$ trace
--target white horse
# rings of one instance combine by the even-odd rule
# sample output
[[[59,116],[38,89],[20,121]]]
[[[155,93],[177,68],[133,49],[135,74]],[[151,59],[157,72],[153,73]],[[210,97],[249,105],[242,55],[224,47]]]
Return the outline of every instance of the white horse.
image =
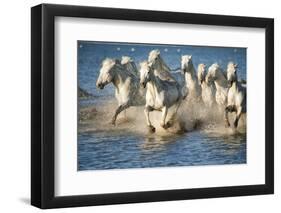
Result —
[[[224,108],[226,105],[227,100],[228,90],[227,80],[222,70],[218,64],[216,63],[214,64],[213,64],[209,67],[208,72],[206,76],[206,83],[209,84],[213,82],[214,82],[216,89],[215,96],[216,102],[219,106]]]
[[[198,82],[198,77],[197,79],[196,73],[192,60],[192,56],[190,55],[185,55],[181,57],[181,67],[183,74],[184,72],[185,80],[185,85],[188,91],[188,97],[187,95],[188,100],[193,101],[199,101],[201,97],[201,88]]]
[[[115,59],[111,59],[107,58],[102,63],[102,67],[101,67],[99,76],[97,80],[96,85],[98,88],[103,89],[105,85],[106,85],[112,82],[115,87],[115,96],[118,102],[118,106],[112,119],[112,124],[115,125],[116,120],[119,113],[131,106],[137,106],[144,105],[144,98],[141,94],[139,88],[140,90],[139,83],[139,79],[122,65],[119,60]]]
[[[167,81],[176,82],[175,78],[174,78],[170,72],[171,70],[166,64],[160,55],[160,51],[158,50],[152,50],[149,54],[148,61],[149,65],[153,70],[155,75],[159,77],[161,79]]]
[[[210,83],[208,84],[205,79],[206,73],[206,65],[201,63],[201,64],[198,65],[197,73],[198,77],[198,82],[201,87],[202,93],[201,91],[201,96],[203,101],[205,105],[205,106],[210,107],[215,103],[215,87],[214,83]]]
[[[136,65],[132,59],[130,58],[132,57],[126,56],[122,56],[121,63],[121,64],[125,66],[127,70],[128,70],[132,73],[138,77],[138,71]]]
[[[146,117],[147,124],[151,132],[155,132],[155,127],[151,123],[149,116],[150,112],[155,110],[162,111],[162,118],[160,124],[165,130],[171,126],[171,121],[166,122],[167,113],[170,107],[175,106],[175,110],[172,115],[172,121],[175,116],[180,105],[181,101],[183,97],[180,90],[180,85],[175,81],[164,80],[159,76],[154,73],[158,72],[150,67],[147,61],[140,63],[141,68],[140,71],[140,83],[144,89],[147,85],[146,100],[145,108],[144,112]]]
[[[237,128],[239,120],[242,114],[242,113],[246,113],[246,87],[244,87],[238,82],[237,75],[237,65],[232,62],[230,62],[227,67],[227,77],[228,83],[230,87],[228,92],[227,101],[227,105],[225,109],[225,119],[226,127],[230,127],[230,125],[228,115],[229,112],[235,112],[236,116],[233,124],[235,128]]]
[[[178,83],[171,73],[171,70],[164,61],[161,56],[159,50],[152,50],[149,54],[148,59],[148,63],[150,67],[154,72],[154,75],[158,76],[161,80],[167,81],[174,82]],[[188,94],[188,91],[186,87],[184,86],[185,87],[181,88],[181,92],[183,97],[184,100]]]

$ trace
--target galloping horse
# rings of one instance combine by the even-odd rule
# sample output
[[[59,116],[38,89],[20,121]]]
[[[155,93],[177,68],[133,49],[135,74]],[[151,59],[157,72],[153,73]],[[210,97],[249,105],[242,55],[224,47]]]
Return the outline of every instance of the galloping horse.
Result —
[[[198,82],[198,77],[197,79],[196,73],[192,60],[192,56],[190,55],[183,55],[181,59],[181,67],[183,74],[184,72],[185,80],[185,85],[188,90],[188,94],[187,99],[189,101],[199,101],[201,98],[201,88]]]
[[[232,62],[230,62],[227,67],[227,77],[229,88],[227,99],[227,105],[225,109],[225,119],[226,127],[230,127],[230,125],[228,115],[229,112],[235,112],[236,116],[233,124],[236,129],[238,125],[238,123],[242,113],[246,113],[246,88],[239,83],[237,77],[237,65]]]
[[[227,79],[223,73],[222,69],[220,67],[216,62],[215,64],[213,64],[209,67],[208,72],[206,76],[206,83],[209,84],[213,82],[214,82],[216,89],[215,96],[216,102],[221,108],[226,106],[228,91]]]
[[[160,126],[166,129],[170,127],[171,123],[170,121],[166,122],[166,118],[170,107],[175,106],[175,110],[172,115],[172,120],[176,114],[181,102],[183,97],[180,89],[180,85],[175,81],[171,81],[170,79],[164,80],[159,76],[159,73],[155,74],[157,71],[151,67],[147,61],[140,63],[141,68],[140,71],[140,83],[144,88],[147,87],[145,108],[144,112],[146,117],[147,124],[151,132],[155,132],[155,127],[151,123],[149,116],[150,112],[155,110],[162,111],[162,118],[160,124]]]
[[[205,105],[206,106],[210,107],[214,104],[215,100],[215,87],[214,83],[210,83],[208,84],[205,79],[206,73],[206,65],[201,63],[201,64],[198,65],[197,73],[198,77],[198,82],[201,87],[202,92],[201,93],[202,99]]]
[[[131,106],[137,106],[144,105],[144,97],[140,94],[139,80],[136,75],[134,75],[131,71],[127,70],[125,66],[121,64],[120,60],[115,59],[111,59],[107,58],[102,63],[102,67],[101,67],[99,76],[97,80],[96,85],[98,88],[103,89],[105,85],[106,85],[112,82],[115,87],[115,96],[118,102],[118,107],[116,110],[111,122],[114,126],[115,125],[118,114]]]

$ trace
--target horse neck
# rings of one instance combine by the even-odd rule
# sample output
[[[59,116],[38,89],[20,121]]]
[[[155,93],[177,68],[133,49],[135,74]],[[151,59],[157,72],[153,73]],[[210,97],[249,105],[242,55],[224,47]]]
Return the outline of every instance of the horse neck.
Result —
[[[118,90],[119,88],[119,87],[123,86],[125,82],[129,75],[126,74],[128,73],[124,70],[118,67],[115,67],[114,69],[114,73],[115,71],[114,77],[112,81],[114,85]]]
[[[227,88],[227,80],[223,74],[221,70],[220,69],[218,73],[219,73],[216,80],[215,79],[215,84],[216,88]]]
[[[232,85],[231,86],[232,89],[237,90],[238,86],[238,82],[237,81],[233,81]]]
[[[132,62],[128,62],[130,63],[125,64],[125,66],[127,70],[128,71],[134,75],[137,75],[137,70],[136,65]]]
[[[162,58],[160,58],[159,61],[160,61],[158,67],[162,70],[169,72],[170,70],[170,69],[166,64]]]
[[[152,90],[153,90],[154,93],[157,92],[161,91],[161,85],[160,87],[161,83],[161,80],[158,78],[160,77],[158,77],[153,74],[150,76],[150,81],[148,83],[148,88]]]
[[[197,82],[197,79],[194,67],[192,63],[191,62],[190,68],[189,66],[188,71],[185,72],[185,78],[186,82],[193,81],[193,82]]]

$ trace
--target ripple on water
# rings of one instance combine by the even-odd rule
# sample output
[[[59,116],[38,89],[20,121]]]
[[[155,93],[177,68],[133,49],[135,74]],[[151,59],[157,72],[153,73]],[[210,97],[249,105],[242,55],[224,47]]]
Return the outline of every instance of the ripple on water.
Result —
[[[246,163],[246,134],[237,134],[229,136],[220,136],[210,135],[204,131],[196,131],[178,135],[161,136],[157,135],[145,135],[129,132],[121,131],[103,132],[99,131],[79,133],[78,154],[78,162],[79,170],[121,169],[124,168],[141,168],[152,167],[175,166],[209,165],[236,164]]]

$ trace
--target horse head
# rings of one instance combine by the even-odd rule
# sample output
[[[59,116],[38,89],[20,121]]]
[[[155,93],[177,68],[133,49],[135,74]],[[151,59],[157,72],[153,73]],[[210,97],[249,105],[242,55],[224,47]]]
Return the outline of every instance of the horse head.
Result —
[[[156,69],[160,67],[161,65],[162,59],[160,55],[160,51],[158,50],[153,50],[149,53],[148,62],[149,66],[153,69]]]
[[[227,78],[228,86],[231,87],[233,83],[237,81],[237,71],[238,65],[233,63],[234,62],[229,62],[227,68]]]
[[[186,72],[191,73],[192,71],[193,64],[192,63],[192,55],[183,55],[181,58],[181,70],[184,75]]]
[[[97,80],[96,85],[98,88],[103,89],[105,85],[106,85],[113,81],[114,77],[115,77],[115,73],[114,68],[115,70],[116,66],[121,66],[121,64],[119,60],[117,59],[112,59],[108,58],[104,60],[103,61],[101,67],[99,76]]]
[[[213,64],[209,67],[208,72],[206,76],[206,80],[205,78],[207,84],[210,84],[217,80],[219,77],[219,72],[220,66],[216,63]]]
[[[151,67],[150,67],[148,62],[146,61],[140,63],[140,83],[141,87],[145,88],[147,83],[151,80],[151,76],[153,75],[153,71]]]
[[[198,66],[198,74],[197,72],[199,84],[202,84],[205,80],[205,75],[206,69],[205,71],[206,65],[202,63],[201,62]]]

